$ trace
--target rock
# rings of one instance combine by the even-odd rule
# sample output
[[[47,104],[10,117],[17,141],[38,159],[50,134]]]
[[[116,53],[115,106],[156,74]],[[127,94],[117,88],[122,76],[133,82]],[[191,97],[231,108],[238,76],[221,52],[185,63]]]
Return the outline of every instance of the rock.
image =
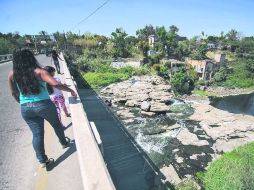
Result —
[[[152,88],[156,91],[162,91],[169,92],[171,90],[171,86],[169,85],[162,84],[155,86],[155,88]]]
[[[254,137],[254,133],[250,134],[248,135],[250,136],[243,138],[239,138],[227,140],[225,139],[218,139],[214,144],[212,148],[218,153],[227,152],[231,151],[236,148],[240,146],[242,146],[249,143],[253,141]]]
[[[149,97],[153,100],[158,101],[156,102],[161,102],[165,103],[170,101],[172,99],[173,95],[171,93],[162,91],[154,91],[149,93]]]
[[[109,100],[107,99],[106,98],[105,103],[107,106],[112,106],[112,102],[109,98]]]
[[[184,128],[179,132],[178,136],[177,134],[177,139],[184,145],[189,145],[200,146],[204,146],[209,145],[208,141],[204,140],[199,140],[197,136],[194,134],[190,132],[189,131],[188,129]]]
[[[125,104],[127,100],[126,98],[116,98],[112,101],[115,103],[120,103]]]
[[[146,135],[155,135],[163,133],[167,132],[166,131],[166,129],[157,127],[147,127],[143,129],[143,134]]]
[[[119,110],[118,112],[117,110],[117,115],[122,118],[129,119],[130,118],[134,118],[134,114],[130,112],[127,110]]]
[[[127,124],[130,123],[134,122],[134,119],[126,119],[122,121]]]
[[[149,110],[151,106],[151,104],[147,101],[143,101],[141,104],[141,110],[146,111],[146,112],[149,111]]]
[[[166,128],[168,129],[166,130],[172,130],[177,129],[181,127],[179,124],[175,124]]]
[[[142,111],[140,112],[142,115],[146,115],[152,117],[153,116],[157,114],[154,112],[150,112]]]
[[[125,104],[125,106],[131,107],[135,107],[139,105],[141,103],[139,103],[135,100],[127,100]]]
[[[202,104],[197,104],[196,103],[192,104],[192,106],[195,110],[194,114],[189,119],[199,121],[201,128],[205,131],[206,135],[216,141],[218,139],[230,139],[235,136],[239,135],[241,132],[245,133],[249,131],[254,131],[254,118],[253,116],[238,114],[233,114],[226,111],[220,110],[215,108],[210,105]],[[241,137],[245,138],[243,135]],[[202,115],[202,117],[199,116]]]
[[[179,157],[176,153],[175,158],[176,162],[179,163],[183,163],[184,161],[185,160],[181,157]]]
[[[157,112],[161,113],[162,112],[166,112],[170,110],[170,107],[163,103],[155,102],[151,102],[151,104],[150,111],[153,112]]]
[[[148,100],[149,98],[148,94],[142,93],[137,93],[139,94],[135,94],[131,96],[127,96],[125,97],[129,100],[134,100],[138,102],[142,102]]]
[[[207,89],[207,87],[205,86],[201,86],[200,85],[199,90],[204,91],[208,90]]]
[[[173,184],[177,184],[181,182],[181,180],[178,175],[176,171],[172,165],[171,164],[168,166],[166,166],[160,169],[160,170],[164,175],[166,178],[165,182],[166,181],[168,181]]]
[[[174,153],[175,153],[179,151],[179,149],[175,149],[171,152]]]

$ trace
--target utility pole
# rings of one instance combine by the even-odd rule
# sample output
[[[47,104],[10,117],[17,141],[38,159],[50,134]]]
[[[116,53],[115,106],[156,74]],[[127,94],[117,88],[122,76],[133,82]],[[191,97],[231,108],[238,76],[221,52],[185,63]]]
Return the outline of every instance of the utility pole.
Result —
[[[37,51],[37,47],[35,35],[33,35],[33,36],[35,47],[36,53]]]

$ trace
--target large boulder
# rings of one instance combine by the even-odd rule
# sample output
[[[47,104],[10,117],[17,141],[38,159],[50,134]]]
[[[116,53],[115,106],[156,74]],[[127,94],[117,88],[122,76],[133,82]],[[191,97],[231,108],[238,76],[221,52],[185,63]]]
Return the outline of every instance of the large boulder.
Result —
[[[129,119],[134,118],[134,114],[130,112],[128,111],[130,110],[125,109],[123,110],[121,110],[117,111],[117,115],[123,119]]]
[[[189,145],[200,146],[204,146],[209,145],[208,141],[204,140],[199,140],[199,139],[196,134],[190,132],[188,129],[184,128],[179,132],[178,136],[177,134],[177,139],[184,145]]]
[[[138,107],[140,104],[141,103],[135,100],[127,100],[125,104],[125,106],[132,107]]]
[[[143,101],[141,104],[141,110],[145,111],[149,111],[151,106],[151,104],[147,101]]]
[[[150,99],[152,99],[152,100],[165,103],[170,101],[171,100],[173,96],[172,93],[167,92],[163,91],[152,91],[154,92],[150,92],[149,95]]]
[[[153,112],[168,112],[170,109],[170,107],[164,103],[156,102],[151,102],[151,104],[150,111]]]

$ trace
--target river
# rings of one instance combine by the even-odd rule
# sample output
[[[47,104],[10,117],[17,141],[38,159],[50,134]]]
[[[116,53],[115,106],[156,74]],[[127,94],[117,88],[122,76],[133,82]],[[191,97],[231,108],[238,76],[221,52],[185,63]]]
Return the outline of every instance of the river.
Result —
[[[232,113],[239,114],[245,114],[254,116],[254,93],[250,93],[252,94],[245,94],[234,96],[228,96],[217,100],[210,104],[213,106],[219,109],[227,111]]]

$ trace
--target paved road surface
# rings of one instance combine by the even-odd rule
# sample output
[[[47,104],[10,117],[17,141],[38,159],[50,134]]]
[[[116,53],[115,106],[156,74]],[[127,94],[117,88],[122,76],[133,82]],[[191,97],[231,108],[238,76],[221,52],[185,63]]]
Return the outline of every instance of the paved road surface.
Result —
[[[12,67],[12,62],[0,64],[0,142],[0,190],[63,190],[68,189],[81,190],[82,186],[75,144],[71,126],[71,119],[63,117],[63,123],[70,128],[65,130],[67,136],[71,138],[72,142],[70,148],[62,149],[51,127],[46,123],[45,130],[45,141],[46,151],[49,157],[52,157],[56,160],[52,170],[48,172],[39,168],[31,143],[32,137],[30,130],[21,117],[19,104],[15,102],[10,93],[8,88],[7,79],[8,74]],[[50,65],[50,58],[40,54],[37,58],[40,64],[44,65]]]
[[[35,164],[37,163],[31,146],[31,140],[32,136],[30,131],[21,117],[19,105],[15,101],[10,94],[7,82],[7,78],[8,74],[12,67],[12,62],[0,64],[0,189],[9,190],[27,190],[32,189],[33,184],[34,172],[37,165]]]

